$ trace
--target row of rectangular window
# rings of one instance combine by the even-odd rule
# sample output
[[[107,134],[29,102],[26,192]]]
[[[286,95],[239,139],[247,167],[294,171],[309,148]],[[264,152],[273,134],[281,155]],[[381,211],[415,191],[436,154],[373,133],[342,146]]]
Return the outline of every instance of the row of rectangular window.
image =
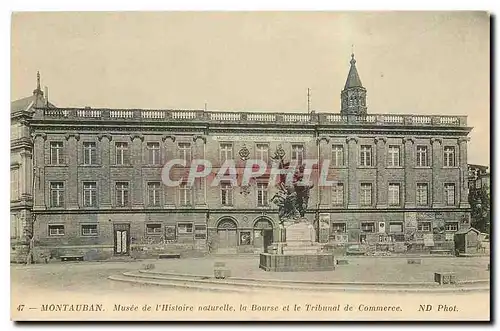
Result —
[[[373,189],[371,183],[361,183],[360,186],[359,202],[361,206],[370,206],[374,203],[372,201]],[[419,206],[427,206],[429,202],[429,185],[426,183],[416,183],[416,204]],[[388,204],[391,206],[399,206],[401,203],[400,183],[388,183]],[[337,184],[332,186],[332,204],[339,206],[344,205],[344,187],[343,183],[335,183]],[[446,205],[455,205],[455,183],[444,183],[444,196]]]
[[[81,236],[98,236],[98,228],[96,224],[85,224],[81,226]],[[65,236],[65,225],[55,224],[57,225],[49,225],[48,230],[49,236]],[[146,234],[151,235],[158,235],[163,233],[162,226],[160,223],[150,223],[146,225]],[[193,223],[177,223],[177,234],[189,234],[193,233]],[[376,233],[375,222],[361,222],[361,233]],[[389,233],[403,233],[403,222],[389,222]],[[331,230],[332,233],[346,233],[346,223],[334,222],[336,223],[332,223]],[[431,222],[425,221],[417,223],[417,231],[422,232],[431,232],[432,229]],[[454,222],[445,222],[445,231],[453,232],[458,230],[458,222],[452,221]],[[203,227],[205,231],[207,227]]]
[[[347,231],[346,223],[339,222],[335,222],[331,224],[331,233],[346,233]],[[375,233],[376,231],[375,222],[361,222],[361,232],[366,233]],[[403,222],[389,222],[389,233],[403,233]],[[422,232],[428,232],[432,231],[432,223],[428,221],[422,221],[417,223],[417,231]],[[445,231],[458,231],[458,222],[454,221],[449,222],[445,222]]]
[[[83,203],[84,207],[97,207],[97,182],[83,182]],[[160,182],[147,182],[148,199],[147,204],[152,207],[157,207],[161,206],[161,200],[162,190]],[[64,182],[51,182],[50,186],[51,194],[51,207],[64,207]],[[116,205],[125,207],[129,205],[129,182],[116,182],[115,186],[116,196]],[[359,202],[361,206],[372,206],[372,201],[373,189],[371,183],[361,183],[360,186]],[[416,183],[416,204],[419,206],[427,206],[429,202],[429,187],[427,183]],[[401,196],[400,183],[388,183],[388,204],[391,206],[399,206],[401,203]],[[230,183],[223,183],[221,185],[221,205],[226,206],[232,206],[234,199],[234,190]],[[340,206],[344,205],[344,187],[343,183],[336,183],[332,188],[332,205],[336,206]],[[269,202],[268,195],[268,187],[267,183],[257,183],[257,206],[268,206]],[[182,205],[191,205],[192,201],[192,189],[184,183],[181,183],[179,187],[179,203]],[[455,183],[444,183],[444,196],[446,205],[455,205]]]
[[[98,202],[97,195],[97,182],[83,182],[83,207],[97,207]],[[50,182],[50,206],[57,208],[64,207],[64,198],[65,194],[63,182]],[[117,206],[122,207],[129,206],[130,199],[128,182],[115,182],[115,201]],[[147,204],[152,207],[161,207],[161,201],[162,190],[160,182],[147,182],[148,197]],[[178,188],[179,192],[179,204],[188,206],[192,204],[192,188],[184,183],[181,183]],[[223,183],[221,185],[221,204],[225,206],[233,206],[233,188],[230,183]],[[257,206],[269,206],[268,195],[268,187],[267,183],[257,183]]]
[[[97,224],[82,224],[80,228],[81,232],[81,236],[98,236],[98,229]],[[48,236],[65,236],[65,226],[61,224],[49,224],[48,227]],[[176,227],[177,229],[177,234],[193,234],[193,223],[177,223]],[[146,234],[151,235],[162,234],[162,225],[159,223],[150,223],[146,225]],[[204,225],[203,228],[206,232],[206,228]]]
[[[127,142],[115,142],[116,154],[115,165],[126,165],[130,164],[130,160],[129,147]],[[95,142],[83,142],[83,165],[90,165],[97,164],[97,146]],[[64,164],[64,151],[62,142],[50,142],[50,163],[53,165]],[[388,145],[387,162],[387,167],[398,167],[402,165],[401,158],[400,146],[396,145]],[[157,142],[149,142],[147,145],[147,154],[148,158],[147,163],[151,165],[159,165],[161,161],[160,154],[160,144]],[[375,164],[371,145],[360,145],[359,166],[372,166]],[[345,166],[344,145],[332,145],[332,154],[331,165],[335,167],[341,167]],[[421,145],[416,146],[416,166],[421,167],[425,167],[429,166],[430,162],[428,147]],[[456,167],[455,146],[444,146],[443,151],[443,163],[444,167]],[[178,157],[188,163],[192,160],[191,143],[178,143],[179,154]],[[220,161],[223,162],[227,160],[233,159],[233,143],[220,143]],[[256,144],[256,158],[269,163],[269,144]],[[302,163],[305,151],[303,145],[292,145],[290,160]]]

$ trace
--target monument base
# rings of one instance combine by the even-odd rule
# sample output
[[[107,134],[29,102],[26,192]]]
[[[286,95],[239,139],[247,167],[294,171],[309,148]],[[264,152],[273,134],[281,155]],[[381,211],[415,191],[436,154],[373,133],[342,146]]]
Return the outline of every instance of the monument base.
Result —
[[[260,262],[259,267],[265,271],[278,272],[318,271],[330,271],[335,270],[335,265],[334,256],[331,254],[321,254],[287,255],[264,253],[260,253]]]
[[[305,271],[326,271],[335,270],[335,262],[333,254],[324,253],[322,245],[314,241],[315,235],[314,227],[306,222],[300,222],[286,226],[285,235],[285,242],[275,242],[269,246],[269,253],[261,253],[259,267],[266,271],[282,272]]]

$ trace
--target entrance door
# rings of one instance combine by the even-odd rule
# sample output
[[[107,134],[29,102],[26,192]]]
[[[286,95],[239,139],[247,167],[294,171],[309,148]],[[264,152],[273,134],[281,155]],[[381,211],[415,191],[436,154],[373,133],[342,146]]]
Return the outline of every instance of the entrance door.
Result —
[[[130,224],[114,224],[114,255],[129,255],[130,232]]]
[[[218,230],[219,238],[219,248],[232,248],[237,246],[237,236],[236,229],[226,229],[222,230]]]
[[[264,229],[262,230],[263,236],[263,242],[264,248],[263,246],[264,253],[266,253],[268,252],[268,248],[273,242],[273,229]]]
[[[273,228],[272,224],[270,220],[262,217],[257,220],[254,225],[254,242],[253,242],[255,250],[259,252],[267,252],[267,248],[273,241]]]
[[[223,254],[233,254],[237,253],[238,240],[237,235],[237,225],[233,220],[228,218],[223,220],[219,223],[217,228],[218,238],[218,253]]]

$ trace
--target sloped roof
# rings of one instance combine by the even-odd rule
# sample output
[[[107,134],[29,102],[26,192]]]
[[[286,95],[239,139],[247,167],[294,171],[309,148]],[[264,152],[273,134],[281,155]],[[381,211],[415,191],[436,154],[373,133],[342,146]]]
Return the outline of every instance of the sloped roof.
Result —
[[[43,95],[38,95],[34,94],[31,96],[22,98],[11,102],[11,113],[19,111],[23,111],[36,106],[44,106],[46,105],[46,101]],[[56,106],[49,102],[47,107],[53,107],[55,108]]]
[[[471,227],[467,229],[463,229],[455,232],[455,234],[465,234],[471,231],[473,231],[477,233],[478,234],[480,234],[480,231],[472,227]]]
[[[347,79],[345,85],[344,89],[350,88],[353,87],[363,87],[357,70],[356,65],[355,66],[356,61],[354,58],[354,53],[350,56],[352,57],[350,63],[351,64]]]

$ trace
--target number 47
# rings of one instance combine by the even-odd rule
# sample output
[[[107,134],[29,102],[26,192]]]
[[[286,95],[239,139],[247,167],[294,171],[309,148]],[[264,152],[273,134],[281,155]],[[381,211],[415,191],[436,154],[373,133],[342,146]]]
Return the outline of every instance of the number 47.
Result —
[[[24,304],[20,304],[22,305],[18,305],[17,310],[18,311],[23,311],[25,306]]]

